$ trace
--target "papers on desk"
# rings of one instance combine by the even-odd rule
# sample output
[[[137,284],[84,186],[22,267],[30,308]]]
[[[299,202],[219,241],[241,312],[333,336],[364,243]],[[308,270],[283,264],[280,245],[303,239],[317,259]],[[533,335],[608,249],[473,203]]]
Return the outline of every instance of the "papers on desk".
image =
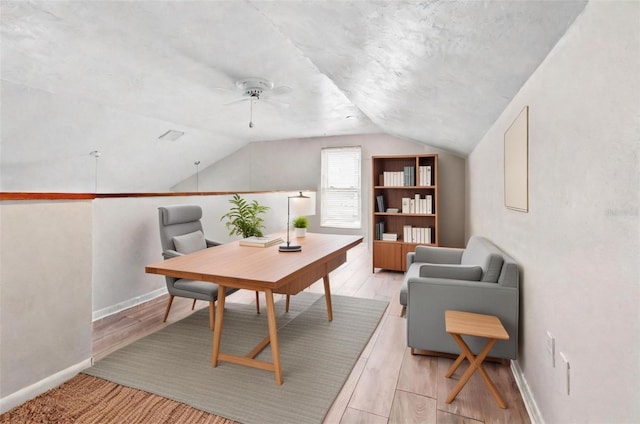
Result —
[[[278,237],[260,237],[252,236],[239,241],[239,244],[243,246],[260,247],[268,247],[273,245],[280,244],[284,242],[282,238]]]

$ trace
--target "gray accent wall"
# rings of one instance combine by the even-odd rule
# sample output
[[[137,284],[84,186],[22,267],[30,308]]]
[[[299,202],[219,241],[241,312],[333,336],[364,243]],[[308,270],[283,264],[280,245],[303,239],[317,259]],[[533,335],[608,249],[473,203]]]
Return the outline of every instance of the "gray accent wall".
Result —
[[[518,362],[536,405],[538,418],[545,423],[605,423],[640,422],[640,322],[639,318],[640,292],[639,150],[640,142],[640,2],[591,2],[487,133],[469,157],[467,171],[467,235],[478,234],[489,238],[522,264],[523,277],[521,299],[521,347]],[[505,209],[503,193],[503,135],[511,123],[526,104],[529,108],[529,213]],[[555,368],[546,352],[547,330],[555,337]],[[570,393],[566,394],[566,372],[560,352],[570,361]]]
[[[297,139],[251,143],[238,151],[222,160],[210,165],[202,164],[197,183],[200,191],[296,190],[300,187],[317,189],[316,215],[310,217],[310,231],[361,234],[368,240],[370,239],[371,189],[371,157],[383,155],[424,154],[439,153],[439,209],[440,244],[447,246],[463,246],[465,242],[464,235],[464,221],[465,159],[448,152],[409,140],[383,134],[375,134]],[[320,227],[321,178],[321,148],[342,146],[362,146],[362,209],[363,215],[362,228],[358,230],[348,230]],[[196,191],[196,175],[172,187],[172,191]]]

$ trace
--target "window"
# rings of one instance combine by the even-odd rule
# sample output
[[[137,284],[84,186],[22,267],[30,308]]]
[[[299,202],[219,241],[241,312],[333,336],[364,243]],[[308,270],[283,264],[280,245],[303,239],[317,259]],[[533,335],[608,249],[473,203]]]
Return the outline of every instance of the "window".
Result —
[[[341,147],[339,148],[322,148],[321,167],[321,226],[344,228],[361,228],[361,147]]]

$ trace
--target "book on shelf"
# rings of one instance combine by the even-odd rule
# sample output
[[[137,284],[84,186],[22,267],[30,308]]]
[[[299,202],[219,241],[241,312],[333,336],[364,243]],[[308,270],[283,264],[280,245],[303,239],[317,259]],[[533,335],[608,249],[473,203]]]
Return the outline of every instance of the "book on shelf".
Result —
[[[430,186],[432,185],[431,166],[420,166],[419,169],[419,185],[424,186]]]
[[[397,241],[398,239],[398,235],[394,233],[383,233],[382,236],[382,240],[391,241]]]
[[[384,197],[383,195],[380,195],[376,196],[378,212],[385,212]]]
[[[377,223],[376,222],[375,229],[376,227],[376,232],[375,239],[378,240],[382,240],[382,236],[384,232],[384,229],[385,225],[384,221],[382,221]]]
[[[246,238],[240,240],[239,243],[241,246],[262,247],[267,247],[278,244],[285,243],[281,237],[263,237],[254,236]]]
[[[404,169],[404,178],[403,182],[404,182],[403,186],[415,186],[415,168],[412,166],[405,166]]]
[[[398,213],[399,211],[399,209],[397,208],[387,208],[386,212],[389,213]]]
[[[404,225],[403,228],[403,241],[409,243],[413,242],[412,241],[411,228],[413,226],[409,225]]]
[[[406,197],[404,198],[402,198],[402,210],[401,208],[402,213],[410,213],[410,198]]]

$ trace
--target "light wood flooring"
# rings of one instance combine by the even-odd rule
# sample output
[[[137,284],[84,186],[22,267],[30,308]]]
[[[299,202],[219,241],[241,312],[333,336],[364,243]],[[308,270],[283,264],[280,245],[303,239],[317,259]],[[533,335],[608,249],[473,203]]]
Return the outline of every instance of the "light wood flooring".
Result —
[[[514,378],[508,365],[485,362],[485,368],[508,404],[508,409],[500,409],[479,375],[475,374],[451,404],[446,404],[445,399],[467,367],[465,363],[450,380],[444,377],[453,359],[416,355],[412,355],[406,345],[406,321],[402,314],[402,309],[397,299],[403,273],[384,271],[371,272],[371,253],[365,243],[349,251],[347,263],[330,274],[332,294],[389,300],[390,304],[374,335],[359,359],[344,386],[324,420],[326,424],[383,424],[428,423],[451,424],[500,423],[531,423]],[[185,317],[192,313],[190,299],[175,298],[167,324],[161,322],[168,297],[164,296],[141,305],[94,322],[94,359],[98,360],[113,351]],[[239,291],[227,297],[228,302],[255,304],[255,292]],[[323,284],[320,280],[307,290],[323,293]],[[197,302],[196,309],[208,307],[206,302]],[[261,310],[267,310],[261,295]]]

